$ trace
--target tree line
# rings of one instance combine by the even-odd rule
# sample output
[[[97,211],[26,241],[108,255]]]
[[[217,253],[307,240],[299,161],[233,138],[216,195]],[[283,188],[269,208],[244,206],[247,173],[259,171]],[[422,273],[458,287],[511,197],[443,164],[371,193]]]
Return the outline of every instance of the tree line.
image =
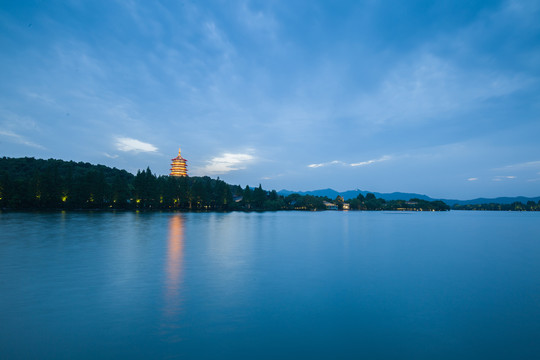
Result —
[[[150,169],[140,170],[134,175],[124,170],[86,163],[52,159],[46,160],[30,158],[12,158],[2,157],[0,161],[0,208],[15,209],[164,209],[226,211],[241,210],[326,210],[329,203],[334,204],[340,209],[345,209],[347,203],[350,210],[449,210],[448,206],[441,201],[432,202],[416,199],[405,201],[400,200],[388,201],[376,198],[374,194],[360,195],[356,198],[345,200],[339,196],[333,200],[326,197],[294,194],[286,196],[279,195],[275,190],[268,191],[259,186],[254,188],[247,186],[231,185],[219,179],[212,179],[208,177],[183,177],[161,176],[152,173]]]
[[[381,198],[377,198],[373,193],[369,193],[364,196],[360,193],[356,198],[350,199],[345,201],[340,195],[334,201],[338,207],[338,209],[343,209],[348,204],[350,210],[368,210],[372,211],[377,210],[417,211],[446,211],[450,210],[450,207],[442,201],[438,200],[434,201],[428,201],[414,198],[407,201],[405,200],[386,200]]]
[[[540,211],[540,199],[537,204],[533,201],[528,201],[525,204],[521,202],[514,202],[510,204],[491,203],[485,204],[467,204],[463,205],[457,204],[453,205],[452,210],[471,210],[494,211]]]

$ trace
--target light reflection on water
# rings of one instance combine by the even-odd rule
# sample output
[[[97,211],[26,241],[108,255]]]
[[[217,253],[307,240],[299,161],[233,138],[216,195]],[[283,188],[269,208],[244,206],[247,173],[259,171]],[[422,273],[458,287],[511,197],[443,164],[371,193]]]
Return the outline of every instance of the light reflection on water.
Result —
[[[164,289],[163,324],[162,326],[165,331],[164,336],[168,336],[169,341],[180,341],[182,338],[174,334],[174,330],[180,328],[180,313],[182,309],[182,291],[181,287],[182,277],[182,269],[184,233],[184,214],[175,214],[170,216],[168,228],[169,229],[167,245],[167,258],[165,272],[167,275]]]

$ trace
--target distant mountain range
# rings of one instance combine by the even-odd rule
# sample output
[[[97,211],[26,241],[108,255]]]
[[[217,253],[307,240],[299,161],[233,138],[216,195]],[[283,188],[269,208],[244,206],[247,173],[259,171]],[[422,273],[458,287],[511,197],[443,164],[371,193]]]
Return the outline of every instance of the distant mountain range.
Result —
[[[415,198],[428,201],[441,200],[452,207],[455,204],[463,205],[496,203],[501,204],[510,204],[516,202],[521,202],[525,204],[528,201],[538,202],[540,197],[522,197],[524,196],[512,197],[484,198],[479,198],[468,200],[440,199],[435,199],[423,194],[397,192],[389,193],[382,193],[359,190],[359,189],[341,192],[331,189],[323,189],[311,191],[292,191],[283,189],[278,192],[278,194],[285,196],[295,193],[302,195],[325,196],[334,200],[339,194],[345,199],[355,198],[360,194],[365,195],[368,193],[373,193],[377,198],[381,198],[387,200],[408,200]]]

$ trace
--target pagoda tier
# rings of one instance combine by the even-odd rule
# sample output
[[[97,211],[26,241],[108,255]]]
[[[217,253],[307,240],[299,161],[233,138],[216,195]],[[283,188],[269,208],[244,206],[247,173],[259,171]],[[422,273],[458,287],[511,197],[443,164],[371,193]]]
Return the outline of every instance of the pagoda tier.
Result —
[[[176,158],[172,159],[171,170],[170,176],[181,177],[186,177],[187,175],[187,160],[182,157],[180,149],[179,150],[178,155]]]

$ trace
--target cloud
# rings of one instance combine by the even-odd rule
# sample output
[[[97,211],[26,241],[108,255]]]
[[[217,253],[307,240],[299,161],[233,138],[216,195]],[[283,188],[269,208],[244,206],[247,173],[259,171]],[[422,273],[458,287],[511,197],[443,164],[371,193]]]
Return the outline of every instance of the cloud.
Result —
[[[364,166],[369,165],[374,163],[386,161],[391,159],[391,157],[386,155],[382,157],[377,159],[374,159],[366,161],[355,163],[350,164],[350,166],[356,167],[357,166]]]
[[[503,167],[492,169],[496,171],[501,171],[519,169],[523,169],[536,168],[540,167],[540,161],[530,161],[528,162],[519,163],[508,165]]]
[[[338,160],[334,160],[334,161],[324,163],[312,164],[308,165],[308,167],[313,168],[323,167],[325,166],[337,164],[345,165],[349,165],[344,162]]]
[[[248,162],[252,161],[255,157],[249,154],[237,153],[225,153],[220,156],[215,157],[208,161],[207,165],[201,168],[197,168],[192,171],[198,175],[214,175],[226,173],[232,171],[245,169]]]
[[[467,181],[476,181],[479,179],[475,177],[470,177],[472,178],[468,178]]]
[[[406,58],[389,71],[376,90],[371,92],[360,93],[356,101],[351,104],[351,111],[363,120],[364,125],[370,123],[381,128],[398,124],[412,124],[431,123],[435,121],[444,121],[445,117],[474,109],[490,99],[502,97],[526,88],[535,82],[529,77],[485,70],[472,72],[449,59],[422,48],[413,54],[410,58]]]
[[[135,139],[124,137],[118,137],[116,140],[116,146],[119,151],[130,152],[130,151],[135,152],[157,152],[158,148],[151,144],[140,141]]]
[[[308,167],[313,168],[323,167],[326,166],[339,164],[339,165],[355,167],[360,166],[364,166],[379,162],[385,161],[391,159],[391,156],[386,155],[382,157],[377,159],[373,159],[365,161],[354,163],[348,163],[338,160],[336,160],[324,163],[320,163],[312,164],[308,165]]]
[[[264,176],[259,179],[261,180],[271,180],[284,176],[284,174],[282,173],[280,174],[279,174],[268,176]]]
[[[223,57],[228,60],[231,55],[235,53],[234,48],[228,40],[226,35],[221,29],[216,26],[215,22],[209,21],[204,24],[205,30],[206,35],[208,40],[218,49],[222,52]]]
[[[3,136],[8,137],[12,139],[16,142],[27,146],[38,148],[44,150],[45,148],[43,146],[28,140],[25,137],[15,133],[11,131],[1,131],[0,129],[0,136]]]
[[[245,26],[250,34],[255,34],[259,36],[264,36],[268,38],[274,38],[278,29],[278,24],[272,13],[259,10],[251,10],[246,2],[244,2],[239,5],[237,19]]]
[[[119,157],[120,156],[116,154],[112,155],[105,152],[103,154],[107,157],[111,159],[115,159]]]
[[[492,180],[495,181],[501,181],[509,179],[516,179],[516,176],[511,175],[509,176],[494,176],[496,177]]]

